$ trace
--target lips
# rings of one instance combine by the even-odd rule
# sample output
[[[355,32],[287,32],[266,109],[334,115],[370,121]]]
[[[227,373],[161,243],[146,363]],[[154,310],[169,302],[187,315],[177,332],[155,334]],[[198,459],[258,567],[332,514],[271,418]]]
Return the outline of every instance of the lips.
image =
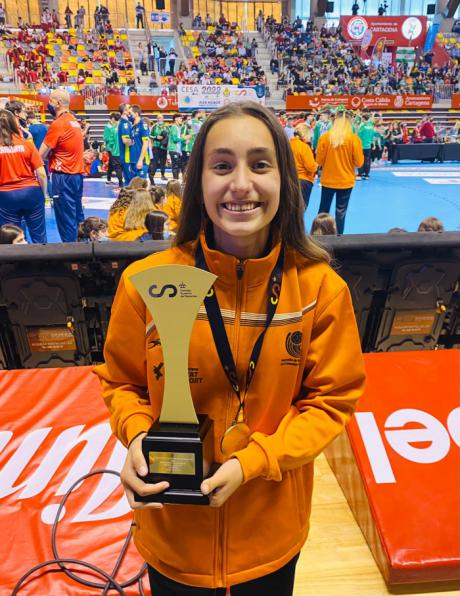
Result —
[[[252,211],[261,206],[261,202],[246,202],[242,203],[242,202],[233,203],[227,202],[229,203],[223,203],[222,206],[225,210],[237,213],[243,213],[247,212]]]

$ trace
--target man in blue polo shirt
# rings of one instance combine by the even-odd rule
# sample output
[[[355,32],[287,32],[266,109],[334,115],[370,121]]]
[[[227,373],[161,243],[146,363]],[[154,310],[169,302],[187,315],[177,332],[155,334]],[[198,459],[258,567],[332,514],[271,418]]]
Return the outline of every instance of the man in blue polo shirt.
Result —
[[[118,139],[120,155],[120,162],[122,167],[124,182],[127,186],[132,178],[130,163],[131,163],[131,155],[130,155],[132,143],[132,124],[131,105],[122,102],[119,107],[120,116],[121,115],[118,128]]]
[[[147,125],[142,118],[142,111],[139,105],[132,105],[131,110],[134,120],[131,133],[132,145],[130,149],[131,177],[138,176],[143,178],[147,178],[148,172],[148,167],[150,162],[149,151],[149,143],[150,131]]]

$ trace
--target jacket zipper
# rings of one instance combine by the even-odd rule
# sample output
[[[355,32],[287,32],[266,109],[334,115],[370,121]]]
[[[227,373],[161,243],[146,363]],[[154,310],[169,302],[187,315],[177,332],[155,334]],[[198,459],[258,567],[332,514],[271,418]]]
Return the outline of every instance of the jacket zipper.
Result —
[[[236,299],[235,314],[234,331],[235,329],[233,344],[232,348],[235,365],[237,365],[239,332],[239,327],[241,311],[242,291],[243,284],[242,280],[244,275],[245,267],[243,259],[238,259],[236,266],[236,275],[237,279],[236,290]],[[225,587],[224,579],[225,575],[226,557],[224,551],[224,545],[226,538],[226,516],[227,504],[224,504],[219,510],[218,524],[219,540],[219,553],[218,578],[218,583]],[[230,388],[226,416],[226,425],[228,426],[233,420],[233,413],[229,421],[229,415],[234,399],[233,391]]]

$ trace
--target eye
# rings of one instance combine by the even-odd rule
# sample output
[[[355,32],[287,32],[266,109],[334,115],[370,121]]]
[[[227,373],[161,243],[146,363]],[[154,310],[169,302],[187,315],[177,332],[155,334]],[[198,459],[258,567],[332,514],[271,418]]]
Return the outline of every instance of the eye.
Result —
[[[219,163],[215,163],[212,167],[213,170],[220,172],[226,172],[230,170],[231,169],[231,165],[229,163],[225,162],[217,162]]]
[[[259,171],[268,170],[271,166],[271,164],[269,162],[265,161],[258,161],[254,163],[253,168],[255,170]]]

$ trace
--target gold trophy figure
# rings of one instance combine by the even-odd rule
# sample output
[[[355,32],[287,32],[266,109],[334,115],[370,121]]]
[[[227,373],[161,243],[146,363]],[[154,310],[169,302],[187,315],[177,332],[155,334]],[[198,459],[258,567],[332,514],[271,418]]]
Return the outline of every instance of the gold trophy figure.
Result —
[[[162,493],[144,497],[136,495],[136,501],[191,504],[209,504],[209,498],[201,493],[200,486],[204,478],[208,477],[214,458],[213,423],[207,416],[196,415],[190,390],[188,368],[188,355],[191,332],[201,304],[217,276],[196,267],[177,265],[163,265],[132,275],[130,280],[141,296],[151,314],[160,336],[164,358],[165,382],[162,406],[160,416],[143,439],[142,446],[149,473],[141,479],[148,483],[168,482],[171,486]]]

